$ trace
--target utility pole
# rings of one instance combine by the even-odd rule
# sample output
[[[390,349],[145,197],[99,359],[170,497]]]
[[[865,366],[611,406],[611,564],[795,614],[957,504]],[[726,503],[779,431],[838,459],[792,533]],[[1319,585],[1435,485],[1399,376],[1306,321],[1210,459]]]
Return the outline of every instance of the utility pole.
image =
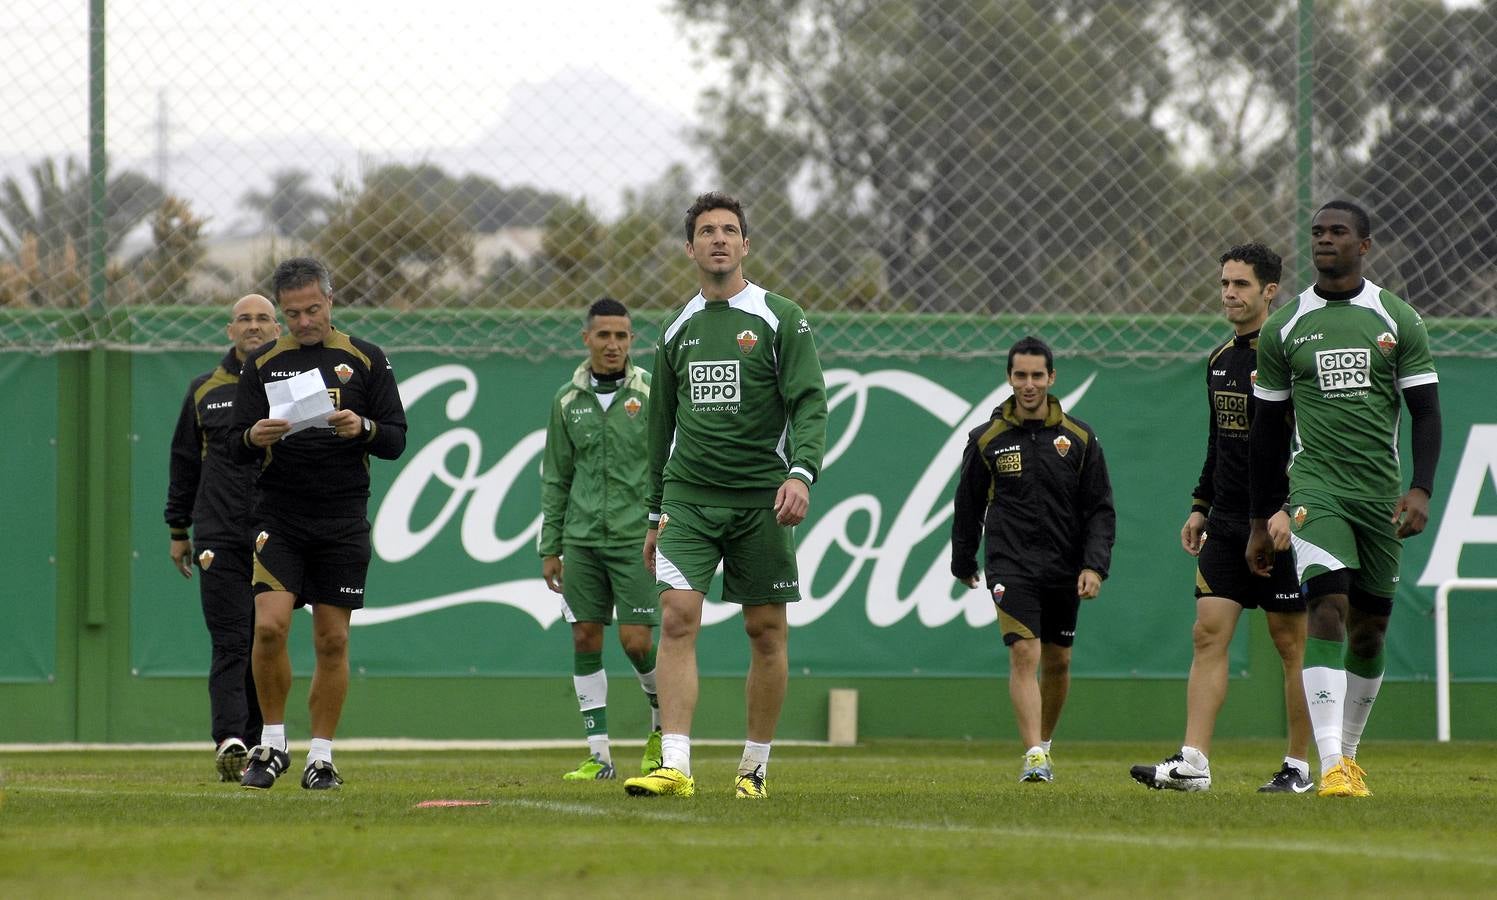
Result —
[[[165,195],[169,192],[170,125],[167,92],[165,88],[158,89],[157,117],[154,124],[155,130],[156,181]]]

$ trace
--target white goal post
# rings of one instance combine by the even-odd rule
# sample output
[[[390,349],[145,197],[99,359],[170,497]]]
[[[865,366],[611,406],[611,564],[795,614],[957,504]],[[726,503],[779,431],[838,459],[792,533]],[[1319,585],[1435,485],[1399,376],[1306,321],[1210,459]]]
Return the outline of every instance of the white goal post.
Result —
[[[1478,590],[1497,591],[1497,578],[1453,578],[1440,583],[1436,593],[1434,610],[1435,614],[1437,716],[1437,741],[1450,742],[1450,701],[1449,640],[1448,605],[1450,592],[1457,590]]]

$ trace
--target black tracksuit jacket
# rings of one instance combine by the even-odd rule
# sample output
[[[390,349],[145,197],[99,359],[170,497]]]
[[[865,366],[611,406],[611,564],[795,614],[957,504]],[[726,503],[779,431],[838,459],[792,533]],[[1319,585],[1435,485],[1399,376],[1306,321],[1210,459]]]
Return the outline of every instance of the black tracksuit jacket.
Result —
[[[1085,567],[1107,578],[1116,525],[1111,486],[1101,446],[1089,425],[1064,413],[1052,396],[1044,421],[1023,422],[1018,418],[1012,397],[995,409],[989,422],[971,431],[964,454],[954,506],[951,573],[961,580],[977,573],[977,550],[985,534],[986,557],[984,569],[988,582],[1072,583]]]
[[[368,456],[396,460],[405,449],[407,424],[395,377],[385,354],[378,346],[333,329],[324,342],[303,347],[292,334],[255,351],[246,361],[234,405],[234,427],[226,442],[236,460],[260,462],[258,485],[262,507],[313,518],[366,517],[370,487]],[[337,409],[351,409],[370,421],[368,432],[362,438],[340,439],[331,428],[313,427],[287,437],[264,449],[249,443],[249,429],[270,412],[264,384],[318,369]]]
[[[249,543],[247,518],[251,508],[257,468],[234,460],[227,449],[228,437],[234,428],[234,404],[242,367],[232,348],[216,368],[193,379],[185,396],[171,442],[168,491],[164,517],[175,538],[186,538],[190,526],[197,542],[217,544]]]

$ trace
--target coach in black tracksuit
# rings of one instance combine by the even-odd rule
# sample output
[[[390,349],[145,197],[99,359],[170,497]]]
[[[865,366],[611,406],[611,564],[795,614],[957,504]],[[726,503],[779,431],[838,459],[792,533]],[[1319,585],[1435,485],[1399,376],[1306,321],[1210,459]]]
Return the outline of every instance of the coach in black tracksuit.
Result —
[[[1080,600],[1095,597],[1108,570],[1115,533],[1115,515],[1106,463],[1097,437],[1087,424],[1066,414],[1049,392],[1055,377],[1052,351],[1033,337],[1022,339],[1008,353],[1008,377],[1015,394],[994,411],[991,421],[970,432],[954,501],[951,574],[970,587],[977,586],[977,549],[986,533],[985,578],[996,602],[1003,640],[1010,650],[1010,693],[1020,734],[1027,747],[1022,781],[1052,781],[1049,743],[1068,693],[1070,659]]]
[[[282,261],[273,276],[274,292],[289,334],[247,359],[235,399],[235,426],[226,443],[237,459],[260,463],[253,572],[256,618],[252,659],[265,727],[240,783],[247,788],[269,789],[289,765],[284,711],[292,680],[287,644],[293,609],[311,603],[314,651],[317,661],[309,695],[312,740],[301,785],[310,789],[334,788],[342,783],[332,759],[332,742],[348,687],[348,636],[352,610],[364,607],[366,575],[371,556],[368,502],[370,493],[369,458],[398,459],[406,444],[406,420],[392,368],[380,347],[336,330],[331,323],[333,296],[330,274],[320,261],[304,257]],[[290,434],[291,421],[271,417],[266,386],[311,371],[318,372],[335,408],[324,423]]]
[[[191,578],[194,561],[200,570],[200,596],[203,615],[212,644],[208,683],[211,713],[211,732],[221,781],[238,780],[247,757],[245,739],[256,740],[262,724],[250,664],[254,606],[250,584],[253,533],[249,531],[255,468],[232,459],[226,442],[233,425],[233,405],[243,360],[251,351],[280,335],[271,301],[259,295],[247,295],[234,304],[226,332],[234,345],[216,368],[193,379],[186,393],[171,444],[169,484],[164,516],[170,531],[170,557],[184,577]]]

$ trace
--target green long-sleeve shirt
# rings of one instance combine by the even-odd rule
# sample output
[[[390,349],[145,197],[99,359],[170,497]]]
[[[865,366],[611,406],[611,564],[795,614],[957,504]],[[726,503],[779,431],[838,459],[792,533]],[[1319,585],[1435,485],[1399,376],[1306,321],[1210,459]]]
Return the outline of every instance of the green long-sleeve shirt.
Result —
[[[700,293],[673,315],[664,328],[656,356],[649,426],[650,522],[656,522],[663,499],[736,508],[772,507],[778,487],[790,476],[813,484],[819,473],[826,440],[827,404],[824,379],[810,325],[798,304],[752,284],[726,301],[707,301]]]

